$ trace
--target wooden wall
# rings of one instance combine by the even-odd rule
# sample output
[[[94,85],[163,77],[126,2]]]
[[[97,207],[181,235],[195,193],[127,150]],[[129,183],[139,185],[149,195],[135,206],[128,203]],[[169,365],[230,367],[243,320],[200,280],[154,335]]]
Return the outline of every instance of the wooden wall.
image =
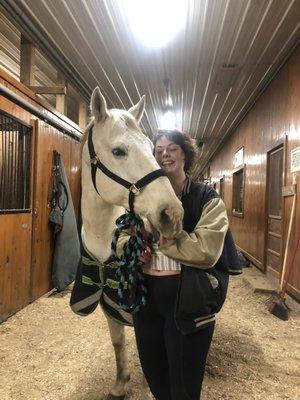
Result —
[[[80,191],[80,142],[38,118],[6,98],[0,96],[0,110],[5,112],[32,126],[33,130],[31,170],[32,175],[31,186],[30,213],[0,214],[0,266],[0,322],[29,303],[44,294],[52,288],[51,281],[52,247],[51,233],[48,224],[52,183],[52,160],[53,150],[58,151],[62,156],[68,178],[76,215],[79,215]],[[45,113],[55,118],[67,128],[81,132],[78,126],[61,115],[41,101],[25,87],[0,70],[0,84],[4,85]]]
[[[231,226],[237,244],[251,259],[260,269],[265,270],[266,222],[266,190],[267,168],[267,153],[283,143],[285,151],[283,186],[292,185],[292,177],[290,171],[290,154],[292,149],[300,146],[300,48],[298,47],[270,84],[262,95],[245,117],[232,136],[227,140],[222,149],[213,159],[210,166],[210,174],[214,182],[224,175],[224,198],[227,208]],[[233,163],[235,152],[244,145],[245,180],[244,205],[244,217],[240,218],[232,214],[232,175],[234,168]],[[289,291],[300,300],[300,272],[298,267],[300,263],[300,251],[298,250],[295,262],[295,268],[290,280]],[[298,187],[297,192],[298,199],[295,220],[292,233],[293,240],[289,248],[289,255],[292,252],[296,235],[300,230],[300,176],[298,171],[297,176]],[[289,217],[291,211],[292,197],[284,197],[283,201],[284,211],[283,249],[284,249]]]
[[[61,154],[68,178],[76,213],[78,216],[80,181],[79,171],[80,153],[80,143],[74,140],[46,123],[37,120],[37,130],[35,160],[35,171],[33,204],[34,214],[34,225],[32,248],[33,257],[32,260],[32,273],[31,277],[32,281],[32,300],[36,299],[51,289],[51,283],[52,239],[47,223],[50,210],[50,204],[52,180],[51,170],[53,151],[55,150]]]

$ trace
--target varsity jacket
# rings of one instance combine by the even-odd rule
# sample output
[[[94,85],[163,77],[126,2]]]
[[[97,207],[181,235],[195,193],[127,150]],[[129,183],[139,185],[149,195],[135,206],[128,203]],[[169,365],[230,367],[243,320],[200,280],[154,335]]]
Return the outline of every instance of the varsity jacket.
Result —
[[[178,328],[182,333],[187,334],[202,328],[213,322],[215,318],[214,314],[220,310],[226,298],[229,274],[235,275],[241,273],[241,268],[231,233],[228,229],[228,221],[225,206],[214,189],[202,183],[197,183],[187,180],[181,198],[184,211],[183,230],[173,245],[167,248],[160,248],[164,254],[181,262],[180,286],[178,290],[175,317]],[[110,264],[108,260],[103,264],[84,247],[84,239],[81,244],[82,259],[79,264],[70,302],[72,310],[79,315],[87,315],[94,311],[100,301],[105,312],[113,318],[122,323],[128,325],[132,325],[132,316],[120,308],[116,299],[116,290],[119,284],[115,279],[115,268],[109,268]],[[118,242],[119,253],[122,253],[124,241],[128,240],[128,235],[124,234]],[[105,285],[105,294],[102,290]]]
[[[178,328],[182,333],[187,334],[202,328],[214,322],[216,313],[221,309],[226,297],[228,282],[230,274],[236,275],[242,272],[231,233],[228,229],[228,220],[225,205],[213,188],[203,183],[187,180],[182,195],[181,199],[184,210],[183,230],[171,246],[159,248],[164,254],[181,262],[180,282],[178,291],[175,318]]]

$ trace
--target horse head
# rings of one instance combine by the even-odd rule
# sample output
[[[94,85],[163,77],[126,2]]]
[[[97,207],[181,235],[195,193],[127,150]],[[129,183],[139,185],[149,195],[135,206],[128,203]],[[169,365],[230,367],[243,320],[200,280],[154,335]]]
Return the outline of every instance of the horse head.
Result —
[[[90,103],[93,120],[89,126],[88,137],[83,149],[83,161],[86,167],[94,168],[93,189],[101,199],[107,203],[129,209],[129,193],[131,189],[122,185],[122,181],[134,184],[144,177],[160,169],[153,155],[153,145],[149,138],[142,133],[139,124],[145,110],[145,97],[143,96],[138,103],[127,111],[115,109],[108,110],[105,99],[98,87],[93,90]],[[183,209],[167,177],[158,175],[138,191],[134,186],[134,212],[145,218],[165,237],[172,238],[178,234],[182,228]],[[113,178],[117,176],[121,182]]]

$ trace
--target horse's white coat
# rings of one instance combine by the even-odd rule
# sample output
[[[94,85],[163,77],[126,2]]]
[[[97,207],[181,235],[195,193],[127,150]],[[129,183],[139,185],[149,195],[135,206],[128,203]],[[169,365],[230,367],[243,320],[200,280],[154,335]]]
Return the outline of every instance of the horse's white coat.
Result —
[[[90,161],[86,137],[91,126],[93,124],[93,142],[95,151],[98,157],[105,166],[117,175],[133,183],[159,167],[153,155],[153,147],[151,141],[141,133],[138,124],[142,117],[145,106],[145,101],[144,97],[128,111],[112,109],[107,110],[106,101],[97,87],[93,92],[91,99],[91,108],[93,120],[87,127],[83,146],[82,161],[82,200],[81,204],[86,248],[101,260],[109,258],[112,235],[115,228],[115,221],[120,214],[124,213],[124,209],[128,207],[128,190],[108,177],[98,170],[96,176],[96,183],[99,194],[95,191],[91,177]],[[135,200],[135,212],[146,219],[161,233],[167,237],[173,237],[180,232],[183,212],[180,202],[176,196],[167,177],[160,177],[144,188]],[[116,382],[111,391],[112,396],[123,396],[125,392],[125,385],[129,378],[125,345],[124,327],[108,318],[110,332],[115,351],[117,370]]]

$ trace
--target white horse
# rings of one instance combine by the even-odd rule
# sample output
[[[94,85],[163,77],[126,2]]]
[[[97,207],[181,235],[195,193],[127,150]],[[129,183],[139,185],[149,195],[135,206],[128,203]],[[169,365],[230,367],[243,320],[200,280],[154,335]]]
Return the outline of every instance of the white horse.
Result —
[[[91,156],[94,163],[99,161],[110,171],[129,182],[135,183],[148,174],[160,169],[153,155],[153,146],[150,140],[140,131],[139,124],[145,109],[145,100],[144,95],[139,102],[127,111],[114,109],[107,110],[106,102],[98,87],[92,92],[91,103],[92,120],[87,127],[83,139],[82,164],[82,199],[81,203],[84,232],[84,243],[89,252],[96,256],[101,261],[107,260],[111,252],[111,242],[116,220],[129,206],[129,190],[100,170],[96,169],[94,183],[91,174]],[[167,177],[159,176],[139,191],[132,187],[135,193],[134,210],[137,214],[146,219],[164,236],[170,238],[175,236],[181,230],[183,212],[181,204],[175,194]],[[125,398],[125,385],[130,378],[125,347],[125,341],[124,326],[106,314],[112,343],[114,347],[116,362],[116,380],[107,399],[113,400]],[[91,155],[91,149],[89,149],[89,134],[95,154]]]

